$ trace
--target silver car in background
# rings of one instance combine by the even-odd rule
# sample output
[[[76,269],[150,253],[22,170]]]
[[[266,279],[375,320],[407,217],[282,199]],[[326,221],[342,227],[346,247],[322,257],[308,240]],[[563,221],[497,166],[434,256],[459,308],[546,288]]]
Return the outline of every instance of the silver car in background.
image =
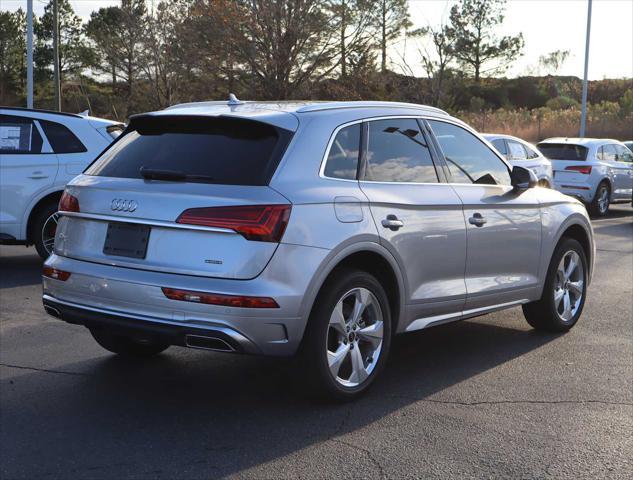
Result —
[[[538,143],[539,150],[552,162],[554,173],[554,185],[556,189],[568,195],[572,195],[585,203],[592,214],[598,216],[603,216],[607,213],[611,203],[631,202],[633,194],[633,153],[622,143],[616,140],[584,138],[550,138]]]
[[[216,351],[285,356],[300,354],[306,369],[305,378],[334,398],[350,398],[363,392],[376,378],[388,357],[392,336],[520,305],[533,328],[559,332],[571,329],[581,315],[593,269],[594,249],[592,229],[583,204],[552,189],[534,188],[538,180],[530,170],[509,164],[466,124],[433,107],[381,102],[289,103],[242,103],[233,98],[230,102],[186,104],[132,118],[124,134],[82,174],[69,183],[60,203],[60,219],[54,250],[43,270],[43,303],[49,315],[88,327],[98,343],[112,352],[132,356],[153,356],[173,344]]]
[[[512,165],[516,165],[531,169],[537,175],[539,187],[553,188],[553,175],[551,162],[533,145],[519,138],[513,136],[500,134],[483,134],[483,137],[491,143]]]

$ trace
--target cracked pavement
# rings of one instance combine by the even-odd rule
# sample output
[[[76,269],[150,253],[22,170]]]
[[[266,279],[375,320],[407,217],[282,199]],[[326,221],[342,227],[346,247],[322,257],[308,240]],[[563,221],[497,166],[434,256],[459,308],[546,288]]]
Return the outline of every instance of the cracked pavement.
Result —
[[[40,264],[31,247],[0,247],[0,478],[171,479],[233,478],[237,479],[422,478],[633,478],[633,212],[629,206],[616,206],[607,218],[594,221],[598,250],[595,276],[580,323],[566,335],[532,332],[517,308],[396,338],[386,370],[369,394],[352,404],[317,403],[305,395],[297,378],[300,373],[292,361],[231,355],[172,348],[154,360],[133,362],[119,359],[98,347],[85,329],[47,317],[41,307]]]

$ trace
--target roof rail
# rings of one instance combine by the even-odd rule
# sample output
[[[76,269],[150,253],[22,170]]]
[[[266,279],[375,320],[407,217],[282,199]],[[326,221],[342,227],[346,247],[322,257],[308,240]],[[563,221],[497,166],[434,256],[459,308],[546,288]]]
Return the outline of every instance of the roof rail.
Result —
[[[430,111],[448,116],[448,112],[435,107],[410,103],[381,101],[351,101],[347,102],[332,102],[316,103],[304,106],[297,109],[297,113],[311,112],[340,109],[365,108],[403,108]]]
[[[26,112],[31,112],[51,114],[58,115],[68,116],[78,118],[83,118],[80,114],[71,113],[67,112],[62,112],[50,110],[42,109],[31,109],[23,107],[0,106],[0,110],[10,110]]]
[[[236,106],[241,105],[248,102],[246,102],[238,99],[235,94],[231,93],[230,92],[228,102],[227,100],[215,101],[210,101],[188,102],[169,106],[164,110],[168,110],[178,108],[193,108],[199,106],[222,106],[220,105],[229,106]]]

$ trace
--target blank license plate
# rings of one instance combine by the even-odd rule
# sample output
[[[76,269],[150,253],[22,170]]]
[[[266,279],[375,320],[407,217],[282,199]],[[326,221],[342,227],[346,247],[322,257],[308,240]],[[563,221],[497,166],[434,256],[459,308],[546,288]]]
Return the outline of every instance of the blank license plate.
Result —
[[[107,233],[103,249],[104,254],[124,257],[144,259],[146,255],[150,231],[150,226],[127,223],[111,222],[108,225]]]

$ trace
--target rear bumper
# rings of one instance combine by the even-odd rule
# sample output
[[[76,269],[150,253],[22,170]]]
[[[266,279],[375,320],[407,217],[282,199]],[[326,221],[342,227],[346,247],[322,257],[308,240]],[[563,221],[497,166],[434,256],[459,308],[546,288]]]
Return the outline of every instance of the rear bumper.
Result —
[[[43,298],[43,305],[48,314],[72,324],[82,325],[90,329],[104,329],[110,332],[132,337],[156,340],[161,343],[220,351],[255,354],[262,354],[261,350],[250,340],[238,332],[230,328],[217,326],[205,326],[185,325],[153,318],[90,307],[60,300],[45,294]]]
[[[581,184],[571,182],[567,182],[555,180],[554,183],[554,188],[562,193],[572,196],[580,200],[585,203],[590,203],[593,199],[595,193],[592,185],[583,183]]]
[[[147,271],[93,263],[52,254],[46,262],[47,266],[72,273],[66,282],[43,276],[44,303],[50,313],[55,314],[55,308],[63,320],[89,327],[117,328],[121,327],[163,334],[175,345],[187,345],[186,336],[210,332],[222,332],[237,343],[236,351],[276,356],[289,356],[295,353],[302,339],[307,319],[304,299],[311,280],[329,251],[310,247],[280,244],[278,251],[262,274],[251,280],[223,279]],[[229,295],[273,297],[280,308],[248,308],[213,305],[170,299],[162,291],[163,287],[196,292],[204,292]]]

